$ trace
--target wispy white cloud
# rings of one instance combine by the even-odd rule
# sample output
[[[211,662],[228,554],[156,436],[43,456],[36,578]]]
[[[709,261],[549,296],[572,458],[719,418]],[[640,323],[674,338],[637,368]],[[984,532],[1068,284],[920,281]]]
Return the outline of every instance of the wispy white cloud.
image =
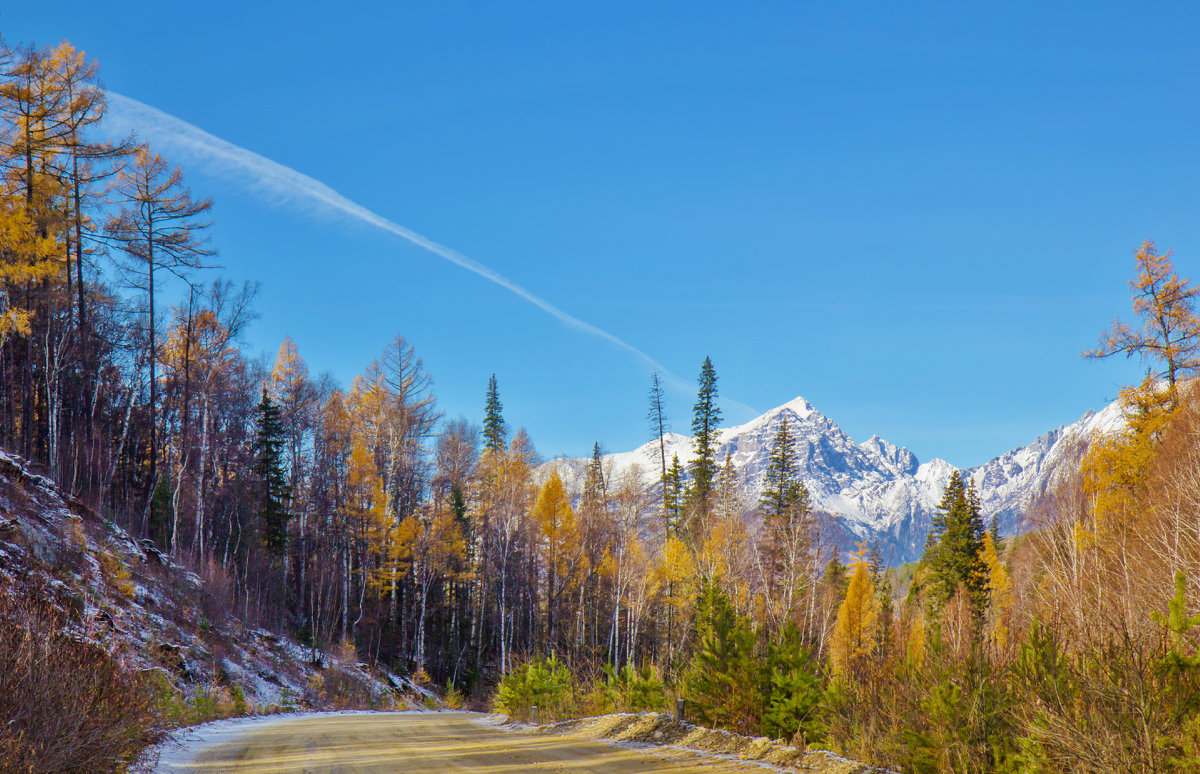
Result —
[[[670,371],[644,352],[607,331],[571,315],[485,265],[377,213],[344,196],[322,182],[291,168],[218,137],[165,112],[110,90],[107,94],[109,109],[107,120],[110,127],[119,133],[131,131],[162,149],[170,151],[202,164],[208,173],[231,179],[274,201],[335,211],[394,235],[497,285],[539,308],[570,327],[606,341],[631,355],[649,370],[658,372],[669,385],[686,392],[694,386]],[[724,397],[723,402],[752,416],[759,413],[745,404]]]

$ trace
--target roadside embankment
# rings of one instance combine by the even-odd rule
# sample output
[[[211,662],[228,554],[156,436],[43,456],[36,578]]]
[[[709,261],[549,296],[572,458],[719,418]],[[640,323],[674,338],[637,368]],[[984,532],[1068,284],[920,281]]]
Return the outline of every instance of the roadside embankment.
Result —
[[[825,774],[884,774],[885,770],[859,763],[822,750],[804,750],[764,737],[748,737],[694,725],[661,713],[646,712],[613,714],[571,720],[534,727],[533,732],[567,734],[611,741],[673,746],[684,749],[769,764],[783,769],[818,772]]]

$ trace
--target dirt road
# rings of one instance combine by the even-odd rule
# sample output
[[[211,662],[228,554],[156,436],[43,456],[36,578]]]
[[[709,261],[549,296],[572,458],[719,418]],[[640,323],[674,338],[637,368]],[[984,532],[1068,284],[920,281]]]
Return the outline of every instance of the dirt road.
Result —
[[[254,774],[432,774],[436,772],[485,772],[489,774],[514,774],[518,772],[593,772],[597,774],[632,774],[636,772],[764,772],[761,766],[707,757],[673,749],[644,747],[631,748],[565,735],[542,735],[518,732],[487,723],[483,714],[459,713],[387,713],[364,715],[328,715],[286,720],[255,728],[159,767],[158,772]]]

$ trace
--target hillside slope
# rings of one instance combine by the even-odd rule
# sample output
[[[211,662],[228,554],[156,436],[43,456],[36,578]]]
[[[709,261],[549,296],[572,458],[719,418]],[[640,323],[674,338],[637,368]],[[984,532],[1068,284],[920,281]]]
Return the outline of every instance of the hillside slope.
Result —
[[[20,457],[0,451],[0,593],[35,594],[50,600],[72,635],[96,644],[137,670],[158,670],[186,701],[204,693],[227,698],[241,694],[248,711],[258,707],[419,706],[421,690],[405,679],[366,665],[311,651],[288,638],[244,623],[229,611],[219,593],[206,588],[200,577],[154,547],[150,541],[136,541],[124,530],[63,493],[51,480],[31,472]]]

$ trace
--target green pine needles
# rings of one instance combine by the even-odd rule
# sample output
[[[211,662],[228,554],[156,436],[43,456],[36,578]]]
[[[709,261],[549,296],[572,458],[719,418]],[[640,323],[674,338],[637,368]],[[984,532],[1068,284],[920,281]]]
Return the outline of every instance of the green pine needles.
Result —
[[[976,615],[982,616],[987,607],[989,599],[989,578],[987,566],[982,557],[985,530],[981,514],[981,505],[973,483],[964,484],[963,477],[956,472],[950,479],[933,522],[922,563],[929,569],[929,579],[926,587],[930,593],[928,600],[932,611],[939,611],[957,592],[960,586],[966,590]]]
[[[488,382],[483,430],[484,446],[485,450],[493,454],[498,454],[504,451],[506,444],[506,428],[502,413],[502,405],[499,397],[496,376],[493,372]]]
[[[273,556],[282,557],[287,551],[289,512],[287,507],[290,494],[283,464],[285,434],[279,406],[273,401],[264,386],[261,400],[256,408],[257,434],[254,447],[255,461],[254,471],[259,483],[259,499],[258,514],[263,544]]]
[[[699,388],[694,409],[692,428],[697,457],[691,464],[691,484],[687,493],[687,503],[696,515],[705,516],[711,509],[719,468],[716,458],[718,430],[722,413],[717,403],[717,376],[710,358],[706,356],[698,380]]]

